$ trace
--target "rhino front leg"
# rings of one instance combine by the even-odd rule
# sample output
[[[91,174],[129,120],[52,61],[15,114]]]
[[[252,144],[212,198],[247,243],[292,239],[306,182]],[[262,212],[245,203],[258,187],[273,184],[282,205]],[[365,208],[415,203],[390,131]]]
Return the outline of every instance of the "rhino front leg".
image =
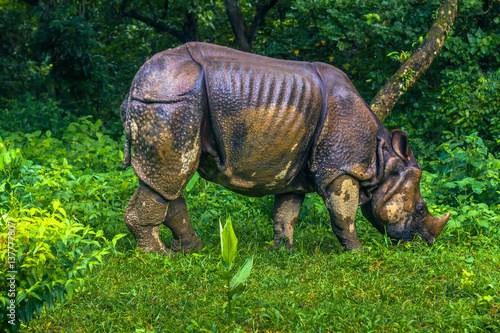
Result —
[[[171,252],[159,238],[159,231],[166,217],[169,203],[159,195],[151,189],[144,183],[140,181],[139,185],[127,206],[125,212],[125,223],[137,241],[137,247],[142,249],[146,252],[156,252],[164,254]]]
[[[279,194],[275,195],[273,214],[274,226],[274,244],[271,249],[275,249],[284,243],[287,249],[293,249],[293,234],[295,225],[297,221],[301,206],[304,200],[305,194],[284,193],[286,194]]]
[[[347,251],[355,249],[363,248],[357,236],[355,226],[355,216],[357,211],[359,196],[359,182],[355,179],[347,175],[342,175],[334,180],[327,188],[325,196],[323,197],[330,216],[332,229],[341,244]]]
[[[173,201],[169,202],[169,206],[167,215],[163,225],[167,226],[171,230],[173,235],[172,250],[176,252],[195,252],[201,250],[204,246],[192,226],[187,209],[186,203],[184,197],[180,197]]]

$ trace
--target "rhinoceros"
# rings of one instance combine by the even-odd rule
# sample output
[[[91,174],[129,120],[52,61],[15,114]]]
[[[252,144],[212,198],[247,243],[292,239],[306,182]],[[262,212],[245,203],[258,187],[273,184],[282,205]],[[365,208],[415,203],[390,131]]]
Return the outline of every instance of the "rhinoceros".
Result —
[[[164,253],[196,251],[204,246],[192,226],[182,192],[196,171],[205,179],[247,196],[274,195],[274,247],[293,248],[293,231],[306,193],[316,192],[322,197],[330,216],[332,230],[345,250],[363,248],[356,234],[355,217],[359,205],[366,219],[378,230],[396,241],[410,241],[417,235],[432,244],[449,219],[450,213],[438,219],[430,213],[420,193],[421,169],[410,148],[407,134],[402,130],[387,131],[343,72],[329,64],[281,60],[265,57],[205,43],[193,42],[156,54],[143,65],[135,76],[129,93],[120,110],[126,134],[123,168],[131,165],[140,183],[126,208],[124,221],[142,249]],[[171,249],[167,249],[159,237],[159,230],[163,224],[174,234]]]

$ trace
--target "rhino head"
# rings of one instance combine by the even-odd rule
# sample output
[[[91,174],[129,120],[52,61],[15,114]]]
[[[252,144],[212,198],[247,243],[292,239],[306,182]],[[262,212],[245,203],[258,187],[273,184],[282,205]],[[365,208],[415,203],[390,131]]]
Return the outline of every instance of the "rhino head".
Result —
[[[438,236],[450,218],[450,212],[439,218],[434,216],[429,212],[420,192],[421,169],[408,144],[408,137],[406,133],[399,130],[394,130],[389,144],[382,138],[379,150],[380,158],[384,160],[378,165],[383,168],[381,175],[382,182],[371,193],[371,199],[361,206],[363,214],[373,226],[382,233],[388,235],[393,241],[412,241],[416,234],[431,245]]]

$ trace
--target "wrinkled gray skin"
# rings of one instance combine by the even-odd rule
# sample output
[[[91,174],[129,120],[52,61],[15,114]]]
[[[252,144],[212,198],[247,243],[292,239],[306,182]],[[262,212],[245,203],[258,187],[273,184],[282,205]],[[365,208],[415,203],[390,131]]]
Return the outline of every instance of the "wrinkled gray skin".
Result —
[[[204,43],[189,43],[182,46],[159,53],[146,62],[136,75],[121,111],[127,138],[124,157],[124,168],[131,164],[140,182],[126,209],[125,222],[137,240],[138,246],[146,251],[162,252],[199,250],[204,246],[191,225],[182,191],[196,171],[204,178],[239,193],[251,196],[275,195],[274,214],[274,247],[284,244],[288,248],[293,248],[293,232],[305,193],[316,192],[322,197],[329,212],[333,231],[346,250],[362,248],[356,234],[355,215],[359,204],[367,219],[381,232],[398,241],[410,241],[417,235],[432,244],[450,217],[436,218],[429,213],[419,190],[421,170],[409,147],[407,134],[398,130],[389,133],[372,112],[343,72],[326,64],[277,60]],[[158,236],[162,223],[172,231],[174,240],[171,249],[167,249]]]

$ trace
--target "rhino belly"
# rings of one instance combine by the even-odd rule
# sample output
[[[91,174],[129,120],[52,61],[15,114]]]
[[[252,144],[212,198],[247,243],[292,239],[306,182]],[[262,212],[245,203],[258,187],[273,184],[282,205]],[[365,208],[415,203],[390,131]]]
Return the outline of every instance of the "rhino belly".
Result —
[[[207,88],[211,141],[216,148],[211,152],[206,150],[202,151],[199,170],[201,176],[237,192],[253,196],[290,192],[311,192],[313,188],[307,169],[307,162],[314,134],[317,127],[323,107],[321,86],[316,74],[309,64],[298,68],[276,68],[250,62],[223,61],[217,62],[213,61],[204,65],[207,78]]]
[[[250,196],[262,196],[270,194],[286,193],[290,192],[303,193],[313,192],[314,188],[305,163],[297,164],[297,160],[283,158],[278,161],[267,160],[252,164],[251,161],[255,161],[255,154],[249,154],[249,158],[245,158],[244,154],[241,155],[241,162],[237,165],[221,165],[219,157],[202,150],[198,172],[203,178],[223,186],[235,192]],[[264,157],[266,152],[262,151]]]

